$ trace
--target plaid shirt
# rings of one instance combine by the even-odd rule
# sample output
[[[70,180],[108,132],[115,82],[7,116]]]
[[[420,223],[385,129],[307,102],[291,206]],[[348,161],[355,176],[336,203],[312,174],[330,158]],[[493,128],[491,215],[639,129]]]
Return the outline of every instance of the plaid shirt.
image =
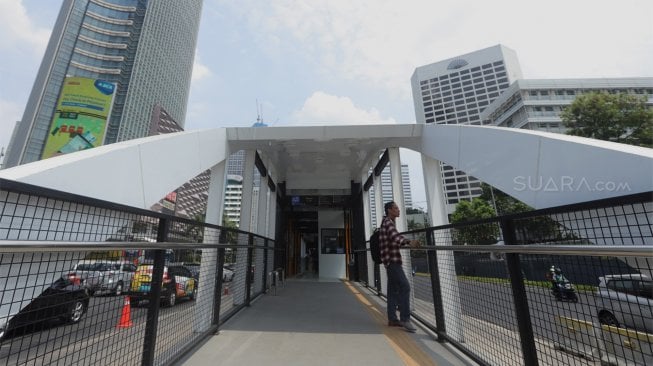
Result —
[[[393,220],[386,216],[383,219],[379,235],[379,243],[381,258],[384,265],[386,266],[392,263],[402,264],[402,258],[400,252],[400,247],[409,243],[409,240],[400,235],[397,230]]]

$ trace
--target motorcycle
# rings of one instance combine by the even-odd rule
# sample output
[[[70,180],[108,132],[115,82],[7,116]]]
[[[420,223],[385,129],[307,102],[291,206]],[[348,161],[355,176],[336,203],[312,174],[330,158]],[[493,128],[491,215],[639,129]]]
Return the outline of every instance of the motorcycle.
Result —
[[[575,287],[568,281],[566,280],[561,282],[554,282],[551,290],[553,294],[558,301],[568,300],[572,302],[578,302],[578,298]]]

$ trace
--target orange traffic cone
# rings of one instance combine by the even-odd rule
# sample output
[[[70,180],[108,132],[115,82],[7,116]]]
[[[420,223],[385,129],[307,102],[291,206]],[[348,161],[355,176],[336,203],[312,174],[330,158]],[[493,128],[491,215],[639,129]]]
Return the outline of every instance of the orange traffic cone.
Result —
[[[132,326],[133,324],[130,317],[130,308],[131,310],[130,301],[130,297],[126,296],[120,319],[118,325],[117,323],[117,328],[127,328]]]
[[[229,295],[229,287],[230,286],[226,285],[224,287],[223,295]]]

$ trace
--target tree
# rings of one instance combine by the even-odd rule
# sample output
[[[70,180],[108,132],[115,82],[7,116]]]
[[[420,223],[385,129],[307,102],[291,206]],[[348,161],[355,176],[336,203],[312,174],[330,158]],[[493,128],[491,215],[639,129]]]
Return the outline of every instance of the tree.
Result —
[[[454,231],[454,241],[458,244],[480,245],[496,243],[499,232],[498,224],[494,223],[481,224],[466,226],[459,228]],[[486,201],[480,198],[475,198],[470,201],[460,201],[457,205],[455,210],[451,216],[450,223],[459,223],[472,221],[495,217],[495,212],[493,207]]]
[[[495,217],[493,202],[496,207],[496,217],[530,211],[534,209],[533,208],[495,188],[483,182],[481,188],[483,192],[479,197],[471,201],[462,201],[457,205],[456,210],[450,219],[452,223],[471,221]],[[515,239],[521,243],[534,243],[578,239],[549,216],[543,215],[514,221]],[[456,240],[462,243],[489,244],[495,243],[499,233],[498,224],[482,224],[475,228],[464,228],[459,230],[456,235]]]
[[[505,193],[485,183],[481,183],[482,194],[478,197],[492,206],[496,206],[496,215],[499,216],[516,213],[531,211],[533,208]]]
[[[595,92],[578,96],[571,105],[565,108],[561,114],[562,121],[569,130],[567,134],[640,146],[653,147],[653,110],[646,105],[647,97],[640,98],[629,94],[611,94]]]
[[[239,228],[235,221],[233,221],[225,214],[223,214],[222,227],[227,229],[226,240],[227,243],[235,244],[237,243],[238,233],[235,231],[239,229]]]

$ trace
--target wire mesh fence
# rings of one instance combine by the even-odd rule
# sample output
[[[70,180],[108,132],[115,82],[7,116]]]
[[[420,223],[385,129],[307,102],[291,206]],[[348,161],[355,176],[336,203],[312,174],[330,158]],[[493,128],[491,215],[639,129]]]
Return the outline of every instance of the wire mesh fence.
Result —
[[[412,273],[411,314],[437,333],[440,341],[450,342],[480,364],[503,365],[557,365],[561,364],[594,365],[602,364],[635,365],[653,364],[653,195],[649,193],[501,217],[472,223],[450,225],[405,233],[405,238],[421,240],[423,247],[402,253],[405,273]],[[376,274],[367,267],[368,287],[383,281],[384,269]],[[380,292],[383,296],[386,290],[383,284]]]
[[[274,241],[246,232],[107,203],[3,181],[0,191],[0,323],[0,365],[63,365],[80,364],[115,365],[170,364],[215,330],[225,320],[265,290],[265,273],[273,267],[275,255]]]
[[[0,192],[0,365],[76,364],[170,364],[271,285],[271,272],[283,265],[283,252],[273,241],[254,234],[42,190],[4,185]],[[506,365],[611,364],[653,364],[652,268],[653,264],[653,206],[651,193],[490,219],[485,221],[431,228],[404,234],[409,238],[421,240],[423,248],[402,251],[404,273],[411,279],[413,315],[435,331],[439,340],[450,342],[480,364]],[[368,251],[354,252],[357,276],[383,295],[387,284],[385,270],[372,263]]]

